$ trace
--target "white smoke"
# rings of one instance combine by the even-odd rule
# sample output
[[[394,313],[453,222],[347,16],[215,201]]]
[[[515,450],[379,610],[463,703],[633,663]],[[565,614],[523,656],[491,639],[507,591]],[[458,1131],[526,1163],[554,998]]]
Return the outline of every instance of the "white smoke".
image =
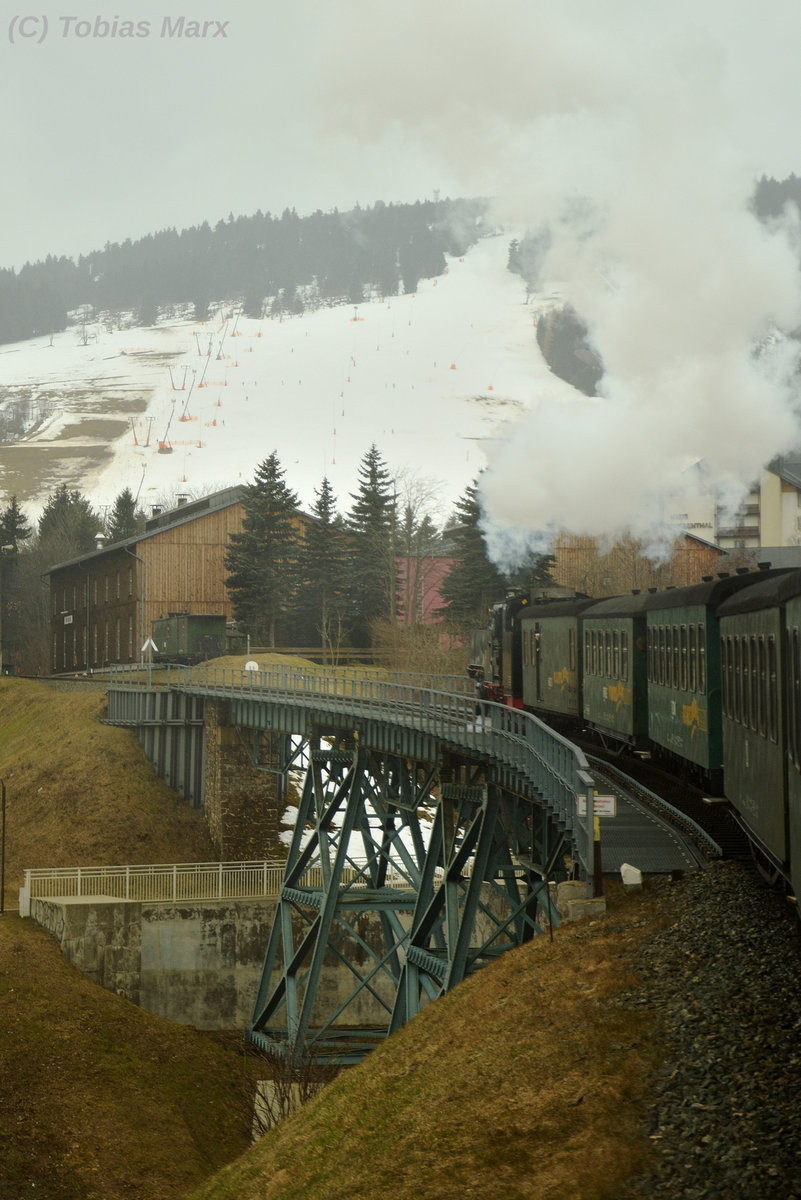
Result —
[[[403,147],[416,144],[468,193],[493,195],[503,218],[519,228],[551,230],[542,278],[576,308],[606,369],[598,399],[571,394],[558,382],[531,398],[531,409],[491,451],[480,485],[492,547],[499,558],[557,528],[603,536],[625,529],[658,538],[667,497],[681,490],[687,464],[702,458],[719,496],[734,506],[767,461],[801,441],[796,403],[792,344],[773,334],[801,326],[797,231],[792,214],[768,230],[749,211],[756,179],[763,173],[781,178],[801,163],[791,161],[800,88],[794,55],[801,42],[801,6],[786,0],[767,6],[744,0],[653,7],[638,0],[566,0],[557,6],[516,0],[465,0],[456,7],[441,0],[410,0],[390,8],[358,0],[339,6],[327,40],[327,62],[320,67],[331,135],[347,126],[349,137]]]

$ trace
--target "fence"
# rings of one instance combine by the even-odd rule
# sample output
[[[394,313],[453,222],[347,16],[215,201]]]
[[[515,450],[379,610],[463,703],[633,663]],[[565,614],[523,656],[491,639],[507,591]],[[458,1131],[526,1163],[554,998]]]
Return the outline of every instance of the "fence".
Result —
[[[257,861],[184,864],[171,864],[25,869],[19,904],[20,916],[29,916],[32,899],[117,900],[144,902],[185,902],[266,898],[278,898],[285,866],[282,861]],[[306,871],[300,886],[320,888],[323,884],[319,866]],[[408,878],[397,876],[387,880],[388,886],[406,890],[414,886]],[[357,871],[350,869],[344,873],[344,882],[357,879]]]

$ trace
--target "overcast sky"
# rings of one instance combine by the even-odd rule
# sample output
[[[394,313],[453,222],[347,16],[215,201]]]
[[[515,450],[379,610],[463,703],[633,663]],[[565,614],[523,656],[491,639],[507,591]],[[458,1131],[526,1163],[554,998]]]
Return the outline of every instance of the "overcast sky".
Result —
[[[736,105],[726,128],[741,140],[736,150],[747,168],[780,174],[801,166],[798,133],[801,6],[794,0],[676,3],[657,9],[639,0],[459,0],[399,0],[264,0],[259,5],[232,0],[218,7],[203,0],[185,10],[152,3],[82,6],[13,0],[2,19],[3,178],[0,265],[14,265],[52,253],[73,255],[130,236],[261,209],[277,213],[293,205],[299,212],[481,191],[501,195],[523,218],[538,198],[530,176],[549,169],[541,137],[534,148],[536,124],[557,114],[603,111],[618,87],[631,88],[627,101],[636,108],[652,73],[689,73],[697,91],[699,62],[706,67],[708,90],[697,92],[698,103]],[[208,23],[206,38],[189,37],[191,22]],[[131,21],[138,36],[122,36]]]

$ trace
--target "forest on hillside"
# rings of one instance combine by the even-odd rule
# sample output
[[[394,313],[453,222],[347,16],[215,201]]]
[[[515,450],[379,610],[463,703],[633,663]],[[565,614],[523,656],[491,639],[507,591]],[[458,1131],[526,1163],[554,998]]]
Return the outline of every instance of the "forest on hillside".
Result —
[[[462,255],[482,234],[485,202],[447,199],[406,204],[376,203],[373,207],[300,216],[292,209],[277,217],[260,212],[181,230],[167,229],[134,241],[128,239],[74,259],[52,256],[42,261],[25,264],[20,270],[0,269],[0,344],[64,330],[71,314],[86,306],[93,312],[132,312],[137,324],[154,324],[160,307],[193,303],[197,319],[204,319],[211,301],[240,301],[247,316],[261,317],[267,311],[300,313],[309,303],[358,302],[375,293],[384,296],[415,292],[420,279],[435,277],[445,270],[445,255]]]

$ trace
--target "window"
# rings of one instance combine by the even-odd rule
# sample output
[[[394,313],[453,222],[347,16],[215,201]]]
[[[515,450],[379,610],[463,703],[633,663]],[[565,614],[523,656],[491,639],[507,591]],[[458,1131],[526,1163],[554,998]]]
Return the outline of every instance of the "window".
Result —
[[[698,625],[698,690],[702,695],[706,693],[706,654],[705,633],[703,624]]]
[[[767,734],[767,713],[768,705],[767,696],[768,690],[766,644],[764,635],[760,635],[757,645],[758,655],[759,702],[758,706],[759,732],[764,738]]]
[[[776,641],[774,635],[769,635],[767,648],[768,654],[768,735],[773,742],[778,742],[778,687]]]
[[[672,627],[666,627],[665,632],[665,687],[673,688],[673,631]]]
[[[737,721],[741,721],[742,711],[742,706],[741,702],[742,692],[742,687],[740,649],[740,641],[739,637],[732,638],[733,644],[733,681],[734,685],[733,690],[733,719]]]
[[[589,631],[585,629],[584,636],[584,670],[588,675],[591,671],[592,658],[591,641],[591,635]]]
[[[666,660],[665,629],[661,625],[658,630],[658,651],[659,655],[658,668],[658,681],[660,685],[664,685],[666,681]]]
[[[697,631],[695,625],[691,625],[688,630],[689,642],[689,690],[694,693],[697,691],[697,679],[698,675],[697,668]]]
[[[612,673],[612,656],[611,633],[610,631],[606,631],[603,635],[604,639],[605,653],[605,657],[604,672],[607,677],[611,677]]]
[[[128,571],[128,596],[130,599],[133,595],[133,568],[129,566]]]
[[[679,630],[675,626],[672,630],[673,651],[672,656],[672,687],[678,690],[680,675],[680,657]]]
[[[679,632],[680,654],[680,686],[682,690],[686,692],[688,688],[688,655],[687,632],[687,626],[681,625]]]
[[[755,635],[751,635],[749,651],[750,685],[749,715],[751,728],[755,731],[758,729],[759,719],[759,682],[757,640]]]
[[[628,631],[621,631],[621,677],[625,683],[628,681],[629,662],[628,649]]]
[[[616,629],[612,635],[613,658],[612,665],[612,677],[616,679],[620,679],[620,660],[619,633]]]
[[[646,635],[647,657],[647,678],[649,683],[655,682],[654,643],[654,627],[648,626]]]
[[[569,668],[573,673],[576,669],[576,632],[574,628],[570,626],[568,632]]]

